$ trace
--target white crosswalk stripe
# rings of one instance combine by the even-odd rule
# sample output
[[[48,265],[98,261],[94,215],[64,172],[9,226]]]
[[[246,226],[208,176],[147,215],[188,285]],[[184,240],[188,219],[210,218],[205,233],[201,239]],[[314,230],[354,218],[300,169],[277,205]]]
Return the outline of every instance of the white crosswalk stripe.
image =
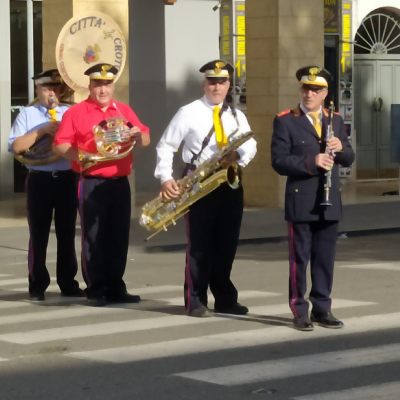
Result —
[[[10,279],[0,280],[0,286],[5,286],[23,284],[27,284],[27,278],[13,278],[15,279]],[[51,278],[51,281],[55,281],[56,280],[55,278]],[[27,288],[24,289],[27,290]]]
[[[323,393],[315,395],[298,397],[293,398],[292,400],[378,400],[376,399],[385,400],[398,400],[400,396],[400,382],[391,383],[364,387],[346,390],[327,393]]]
[[[68,353],[69,356],[90,360],[114,363],[120,363],[198,353],[249,347],[290,341],[307,340],[313,340],[319,338],[338,336],[369,331],[371,326],[377,326],[376,330],[395,328],[400,328],[400,312],[395,314],[379,315],[356,318],[346,319],[346,328],[341,330],[318,329],[311,334],[306,336],[302,333],[284,326],[245,331],[235,332],[162,342],[151,344],[99,350]],[[4,335],[1,335],[0,340],[3,340]],[[12,340],[12,336],[10,335],[9,340]]]
[[[126,332],[134,332],[153,329],[157,329],[175,326],[187,326],[197,324],[204,324],[225,321],[230,317],[216,315],[214,318],[205,318],[201,319],[184,316],[165,316],[157,318],[136,319],[96,324],[47,329],[24,332],[18,332],[0,335],[0,340],[11,343],[28,344],[45,342],[66,339],[100,336]],[[0,317],[0,325],[10,324],[19,322],[40,321],[78,317],[111,313],[132,313],[140,308],[141,310],[151,308],[151,304],[155,307],[152,301],[149,306],[144,303],[137,305],[131,305],[131,309],[114,307],[104,308],[99,308],[87,307],[50,311],[38,312],[28,315],[24,314]],[[242,319],[254,318],[254,315],[264,316],[268,316],[283,314],[289,312],[287,304],[282,304],[275,306],[259,306],[250,308],[250,315]],[[344,308],[362,306],[366,306],[374,303],[359,302],[339,299],[335,301],[336,308]],[[170,299],[164,299],[161,301],[170,304]]]
[[[394,344],[392,345],[380,346],[376,347],[324,353],[283,359],[284,360],[270,360],[263,362],[224,367],[178,374],[176,375],[182,377],[225,386],[235,386],[260,381],[266,381],[278,379],[285,379],[290,377],[314,374],[371,365],[377,365],[396,361],[400,361],[400,344]]]
[[[355,269],[359,269],[376,270],[380,271],[384,270],[391,271],[400,271],[400,263],[398,262],[396,263],[380,263],[368,264],[369,263],[362,264],[338,265],[336,266],[340,268]]]

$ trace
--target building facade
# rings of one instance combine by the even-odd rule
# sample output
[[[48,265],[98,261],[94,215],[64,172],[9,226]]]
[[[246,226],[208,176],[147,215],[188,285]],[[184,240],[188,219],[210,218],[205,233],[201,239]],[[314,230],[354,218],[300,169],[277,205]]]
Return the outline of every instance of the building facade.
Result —
[[[352,182],[358,179],[398,179],[398,165],[390,160],[390,116],[391,104],[399,103],[400,67],[400,44],[399,40],[400,0],[381,0],[378,8],[374,0],[220,0],[66,0],[43,0],[36,10],[39,22],[39,7],[41,14],[42,36],[35,31],[35,38],[41,40],[41,60],[35,58],[34,71],[55,67],[55,47],[58,35],[65,23],[74,16],[92,11],[99,11],[112,17],[121,27],[128,45],[129,56],[121,78],[117,83],[116,98],[130,104],[146,125],[150,126],[152,143],[149,147],[135,152],[135,185],[138,203],[154,195],[159,190],[159,183],[153,176],[156,157],[155,147],[167,124],[179,107],[202,95],[200,66],[211,59],[232,56],[232,61],[239,66],[240,75],[232,89],[232,95],[238,106],[245,109],[258,143],[258,156],[245,170],[246,205],[261,207],[282,207],[285,180],[274,172],[270,165],[270,144],[273,118],[279,111],[295,107],[298,102],[298,84],[293,74],[299,67],[309,64],[325,65],[335,77],[336,85],[332,92],[337,109],[344,117],[348,133],[357,152],[357,163],[351,170],[341,170],[342,177]],[[11,75],[17,56],[12,52],[10,67],[1,81],[0,105],[1,147],[0,196],[4,198],[12,196],[20,174],[10,176],[14,163],[6,148],[10,122],[10,105],[19,105],[21,100],[8,94],[21,79]],[[10,14],[10,6],[2,2],[0,30],[6,34],[11,28],[12,36],[18,35],[14,21],[18,15]],[[228,4],[238,8],[238,14],[231,14],[234,22],[227,26]],[[231,37],[233,54],[227,53],[228,40],[223,37]],[[2,39],[2,55],[10,51]],[[176,158],[177,171],[181,165],[178,152]]]

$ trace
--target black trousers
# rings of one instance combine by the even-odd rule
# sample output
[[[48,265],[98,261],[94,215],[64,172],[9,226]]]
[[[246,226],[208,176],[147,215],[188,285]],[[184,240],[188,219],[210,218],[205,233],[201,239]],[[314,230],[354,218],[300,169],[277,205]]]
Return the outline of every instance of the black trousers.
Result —
[[[78,203],[77,198],[77,191],[78,175],[71,170],[58,172],[58,176],[53,176],[51,172],[29,172],[26,182],[28,220],[30,233],[28,266],[29,270],[29,293],[44,293],[50,283],[50,276],[46,267],[46,256],[50,230],[54,212],[55,231],[57,239],[57,263],[56,268],[57,282],[62,292],[67,293],[79,288],[78,282],[74,279],[77,273],[77,262],[75,248],[75,229]]]
[[[288,222],[289,236],[289,262],[290,266],[289,283],[289,304],[294,316],[299,318],[308,315],[309,302],[304,298],[307,288],[306,272],[307,266],[310,260],[312,286],[309,297],[312,304],[314,313],[325,313],[331,311],[331,301],[330,297],[333,281],[333,276],[337,237],[338,233],[338,221],[323,221],[303,222]]]
[[[209,286],[215,300],[215,308],[237,303],[238,293],[230,278],[231,271],[237,248],[243,211],[243,191],[242,187],[236,190],[231,189],[226,183],[192,205],[189,213],[185,215],[186,219],[188,241],[186,259],[184,294],[185,305],[188,312],[203,305],[207,307],[207,291]]]
[[[87,286],[85,293],[88,298],[97,297],[105,295],[118,295],[126,292],[126,286],[123,280],[126,265],[129,242],[129,234],[131,211],[131,195],[128,177],[116,178],[81,177],[79,189],[79,207],[81,219],[82,235],[82,266],[83,276]]]

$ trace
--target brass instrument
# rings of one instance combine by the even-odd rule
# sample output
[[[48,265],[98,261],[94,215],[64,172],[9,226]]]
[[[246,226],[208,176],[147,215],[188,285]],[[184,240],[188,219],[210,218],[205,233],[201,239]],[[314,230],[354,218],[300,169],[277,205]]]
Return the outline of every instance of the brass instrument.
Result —
[[[14,158],[23,164],[28,165],[46,165],[54,162],[60,159],[62,157],[52,152],[52,146],[54,137],[50,135],[45,135],[34,143],[30,148],[21,153],[14,153]],[[56,110],[51,108],[49,110],[50,118],[49,122],[57,122]],[[57,98],[53,96],[49,99],[50,101],[50,107],[59,105]],[[38,103],[37,98],[29,105],[33,105]]]
[[[181,196],[175,199],[169,200],[164,199],[160,196],[145,204],[142,208],[143,212],[139,222],[141,226],[145,227],[148,231],[156,231],[145,240],[148,240],[163,230],[166,231],[168,226],[172,224],[176,225],[176,221],[187,213],[191,205],[217,188],[226,181],[232,189],[236,189],[240,186],[239,167],[235,162],[226,169],[222,169],[220,162],[227,154],[235,150],[254,136],[254,132],[250,131],[249,132],[236,136],[229,140],[228,145],[221,149],[210,158],[177,183],[181,192]]]
[[[94,137],[97,153],[91,153],[79,148],[79,159],[83,171],[95,165],[99,162],[121,159],[129,155],[133,150],[135,143],[131,138],[130,129],[134,126],[122,117],[113,117],[103,121],[98,125],[93,128]]]
[[[330,196],[330,190],[332,183],[331,181],[332,171],[330,170],[325,173],[324,194],[323,202],[319,205],[332,206],[329,196]],[[333,124],[334,104],[331,100],[329,110],[329,123],[327,128],[326,141],[327,142],[334,137]],[[327,144],[326,146],[325,153],[333,156],[334,158],[335,153],[331,151]]]

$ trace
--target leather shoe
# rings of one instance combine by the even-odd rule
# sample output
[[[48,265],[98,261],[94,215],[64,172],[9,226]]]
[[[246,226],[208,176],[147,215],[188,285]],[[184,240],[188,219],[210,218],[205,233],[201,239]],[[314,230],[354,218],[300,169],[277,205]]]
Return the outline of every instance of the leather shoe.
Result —
[[[295,318],[294,321],[294,327],[296,330],[305,331],[310,331],[314,330],[314,327],[309,317],[307,316],[303,316],[305,317]]]
[[[97,297],[93,297],[87,298],[88,303],[90,306],[97,307],[101,307],[106,305],[106,301],[104,296],[101,296]]]
[[[77,288],[70,291],[62,291],[61,294],[64,297],[85,297],[84,291],[82,289],[78,288]]]
[[[214,311],[217,313],[231,314],[236,315],[244,315],[248,313],[248,308],[244,306],[239,303],[235,303],[235,304],[228,305],[220,307],[215,307]]]
[[[126,292],[125,293],[117,294],[111,294],[113,295],[107,294],[105,299],[109,302],[116,303],[137,303],[141,301],[141,300],[140,296],[136,295],[132,295]]]
[[[204,306],[199,306],[201,307],[196,308],[188,313],[189,316],[193,317],[202,318],[211,317],[211,314],[208,308]]]
[[[31,293],[30,294],[30,300],[33,301],[44,301],[45,299],[44,293],[40,293],[35,292]]]
[[[323,327],[333,329],[339,329],[344,327],[344,323],[341,321],[337,319],[329,312],[324,314],[320,314],[312,313],[311,316],[311,321]]]

